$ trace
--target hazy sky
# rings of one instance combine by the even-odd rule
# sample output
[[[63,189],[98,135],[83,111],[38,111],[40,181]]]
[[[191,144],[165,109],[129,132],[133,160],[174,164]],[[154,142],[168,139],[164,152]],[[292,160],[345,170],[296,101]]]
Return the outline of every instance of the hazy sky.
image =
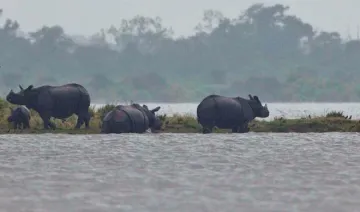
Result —
[[[335,30],[340,32],[344,36],[350,33],[354,38],[357,33],[357,25],[360,25],[360,0],[265,0],[261,1],[251,0],[0,0],[0,8],[4,9],[4,16],[14,19],[19,21],[22,30],[28,31],[37,29],[44,25],[53,25],[58,24],[62,26],[68,34],[74,34],[90,35],[98,31],[102,28],[106,28],[113,24],[115,25],[119,24],[121,19],[126,18],[130,18],[138,14],[148,16],[159,16],[163,19],[163,23],[168,26],[172,26],[176,35],[188,35],[202,18],[204,9],[215,9],[221,11],[225,16],[234,17],[238,15],[252,4],[257,3],[273,4],[274,3],[282,3],[290,6],[290,12],[297,15],[305,21],[310,23],[315,27],[327,30]]]

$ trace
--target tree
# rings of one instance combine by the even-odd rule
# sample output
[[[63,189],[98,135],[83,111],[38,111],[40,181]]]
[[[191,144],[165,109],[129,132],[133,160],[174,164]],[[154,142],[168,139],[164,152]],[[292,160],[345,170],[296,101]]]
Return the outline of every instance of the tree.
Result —
[[[343,40],[338,32],[329,32],[315,29],[312,25],[289,13],[289,7],[281,4],[266,6],[262,4],[254,4],[232,19],[224,16],[220,11],[206,10],[200,23],[196,25],[194,32],[191,36],[174,38],[171,27],[164,26],[160,17],[147,17],[138,15],[130,19],[124,19],[117,25],[102,29],[89,38],[81,38],[81,43],[73,36],[68,35],[61,26],[43,26],[33,32],[23,33],[17,20],[6,19],[0,29],[0,59],[2,83],[1,91],[6,91],[18,81],[28,84],[44,83],[55,84],[74,82],[84,84],[90,91],[93,99],[102,99],[110,98],[155,101],[197,101],[205,95],[214,92],[229,95],[244,95],[255,92],[264,99],[271,101],[299,101],[306,100],[323,101],[327,100],[346,101],[359,101],[358,89],[360,42],[356,40]],[[0,18],[3,13],[0,9]]]

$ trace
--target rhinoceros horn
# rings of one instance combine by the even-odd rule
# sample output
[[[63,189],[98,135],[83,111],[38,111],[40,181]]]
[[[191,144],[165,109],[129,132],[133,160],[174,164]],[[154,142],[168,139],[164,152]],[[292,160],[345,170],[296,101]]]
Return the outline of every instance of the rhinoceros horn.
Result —
[[[157,107],[151,110],[151,112],[155,113],[156,112],[160,110],[160,106]]]
[[[33,87],[33,85],[32,85],[28,86],[29,87],[25,90],[31,90]]]

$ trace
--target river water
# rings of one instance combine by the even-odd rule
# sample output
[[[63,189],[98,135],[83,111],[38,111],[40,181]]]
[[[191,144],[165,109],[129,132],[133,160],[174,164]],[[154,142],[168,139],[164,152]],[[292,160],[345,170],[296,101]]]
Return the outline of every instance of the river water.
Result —
[[[46,212],[134,211],[138,212],[197,211],[231,212],[236,211],[258,212],[327,211],[360,211],[360,135],[356,133],[324,133],[320,134],[270,133],[249,133],[247,134],[184,134],[60,135],[45,134],[39,135],[0,135],[0,211],[23,212],[27,211]]]

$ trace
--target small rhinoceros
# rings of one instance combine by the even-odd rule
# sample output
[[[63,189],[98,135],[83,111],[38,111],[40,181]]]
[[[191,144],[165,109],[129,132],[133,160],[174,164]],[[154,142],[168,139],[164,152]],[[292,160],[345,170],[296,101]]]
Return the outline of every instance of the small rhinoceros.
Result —
[[[217,95],[209,95],[203,99],[197,108],[197,116],[198,122],[202,125],[203,129],[203,133],[211,133],[214,126],[223,129],[232,129],[232,132],[244,133],[249,132],[248,123],[257,117],[265,118],[269,116],[269,111],[266,104],[263,106],[261,102],[257,96],[251,97],[253,96],[249,95],[250,99],[245,99],[241,97],[228,97]]]
[[[12,115],[8,116],[7,121],[11,123],[12,121],[14,128],[15,129],[21,129],[21,125],[22,125],[22,129],[29,128],[30,128],[30,118],[31,118],[29,109],[24,106],[19,106],[14,109],[10,108],[11,112],[11,114]]]

